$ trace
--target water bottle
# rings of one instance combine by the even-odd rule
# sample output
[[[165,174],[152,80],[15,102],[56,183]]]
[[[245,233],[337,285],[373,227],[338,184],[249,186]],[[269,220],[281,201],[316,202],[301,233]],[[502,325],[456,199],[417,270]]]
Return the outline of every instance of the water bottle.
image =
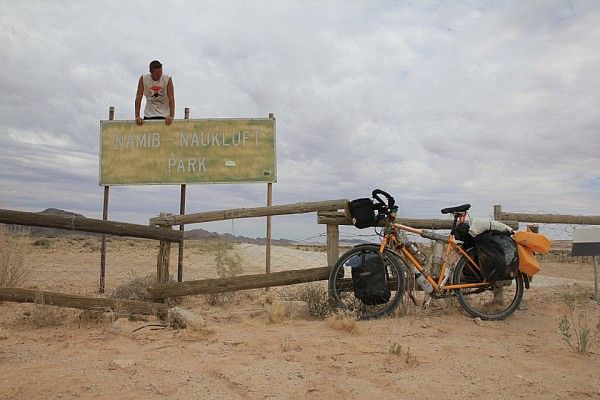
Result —
[[[418,273],[415,273],[415,279],[420,288],[425,292],[429,294],[433,291],[433,287],[425,277],[420,272],[416,272]]]
[[[433,245],[431,263],[432,265],[431,272],[434,276],[439,275],[440,269],[441,264],[444,256],[445,246],[445,242],[439,240],[435,240]]]
[[[429,264],[429,260],[425,254],[419,250],[418,246],[414,243],[410,243],[406,244],[406,247],[409,251],[416,259],[421,265],[423,268],[427,268]]]

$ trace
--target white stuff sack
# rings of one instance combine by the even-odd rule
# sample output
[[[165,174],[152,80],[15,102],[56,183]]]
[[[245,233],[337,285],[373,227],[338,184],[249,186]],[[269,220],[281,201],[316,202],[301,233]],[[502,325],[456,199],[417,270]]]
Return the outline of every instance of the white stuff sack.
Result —
[[[490,230],[508,233],[512,233],[512,228],[505,224],[498,221],[488,219],[480,218],[470,218],[470,222],[469,233],[473,238],[484,232]]]

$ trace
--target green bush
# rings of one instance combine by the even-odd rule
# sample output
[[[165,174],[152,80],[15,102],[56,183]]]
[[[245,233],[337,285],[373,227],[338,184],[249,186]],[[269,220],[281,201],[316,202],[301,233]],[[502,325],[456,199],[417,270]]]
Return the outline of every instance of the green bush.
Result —
[[[582,296],[575,294],[568,294],[563,297],[568,309],[567,313],[562,315],[558,328],[560,333],[565,341],[574,352],[581,354],[588,354],[593,346],[597,343],[600,336],[600,320],[594,325],[589,320],[583,304],[579,304],[577,300]]]
[[[216,270],[217,276],[220,278],[232,278],[241,275],[243,272],[242,260],[240,254],[230,251],[233,247],[230,243],[220,242],[217,248],[217,255],[215,256]],[[232,301],[235,297],[235,293],[227,292],[225,293],[214,293],[206,295],[205,298],[210,305],[217,305]]]

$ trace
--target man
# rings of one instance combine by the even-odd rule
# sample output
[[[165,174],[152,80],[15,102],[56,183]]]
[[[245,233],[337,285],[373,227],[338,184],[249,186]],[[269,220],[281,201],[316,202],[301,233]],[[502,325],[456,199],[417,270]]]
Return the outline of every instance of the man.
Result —
[[[137,125],[142,125],[144,120],[149,120],[158,119],[165,120],[166,125],[170,125],[174,117],[175,107],[174,89],[171,77],[162,74],[162,65],[159,61],[155,60],[149,64],[149,74],[142,75],[139,80],[135,102],[135,117]],[[143,120],[140,116],[141,101],[145,95],[146,101]]]

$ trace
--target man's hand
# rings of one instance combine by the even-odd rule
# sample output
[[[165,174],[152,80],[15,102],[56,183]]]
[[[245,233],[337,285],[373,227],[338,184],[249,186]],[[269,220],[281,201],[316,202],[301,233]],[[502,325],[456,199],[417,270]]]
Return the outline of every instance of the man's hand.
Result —
[[[172,121],[173,121],[173,117],[169,116],[168,115],[165,119],[166,126],[167,125],[171,125]]]
[[[143,119],[139,117],[136,117],[135,120],[136,120],[136,124],[141,126],[143,123]]]

